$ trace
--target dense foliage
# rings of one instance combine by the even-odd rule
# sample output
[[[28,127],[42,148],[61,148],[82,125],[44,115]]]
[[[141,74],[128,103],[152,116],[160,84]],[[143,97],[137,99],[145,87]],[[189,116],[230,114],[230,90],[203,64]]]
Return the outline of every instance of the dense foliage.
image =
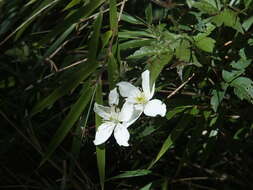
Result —
[[[1,19],[0,26],[0,120],[1,124],[0,155],[0,189],[14,188],[19,189],[138,189],[142,190],[169,189],[235,189],[253,189],[252,161],[253,99],[253,69],[252,65],[253,53],[253,0],[247,0],[113,0],[10,0],[0,2]],[[165,102],[167,109],[166,117],[149,117],[142,115],[129,129],[131,135],[129,147],[118,146],[113,137],[103,145],[97,147],[93,143],[96,128],[103,122],[93,110],[94,102],[108,106],[107,96],[119,81],[129,81],[139,86],[141,82],[141,73],[147,69],[151,71],[151,81],[156,83],[155,97]]]

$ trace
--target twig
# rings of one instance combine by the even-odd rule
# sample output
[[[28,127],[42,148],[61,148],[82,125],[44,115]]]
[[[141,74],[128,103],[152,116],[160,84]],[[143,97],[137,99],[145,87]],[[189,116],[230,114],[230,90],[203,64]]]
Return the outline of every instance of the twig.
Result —
[[[70,40],[68,40],[66,41],[53,52],[48,58],[51,59],[65,46]]]
[[[118,23],[121,19],[122,14],[125,4],[128,0],[123,0],[122,3],[118,17]]]
[[[51,73],[43,78],[36,81],[36,83],[39,83],[46,79],[47,79],[55,75],[55,74],[63,71],[73,67],[74,66],[78,65],[88,60],[87,59],[86,57],[85,59],[79,60],[81,61],[74,62],[74,63],[63,68],[57,70],[59,71],[52,73]],[[29,85],[29,86],[25,88],[25,91],[32,89],[34,86],[35,85]]]
[[[190,77],[176,89],[169,95],[168,94],[167,99],[171,98],[173,95],[174,95],[182,88],[195,76],[194,72],[191,77]]]

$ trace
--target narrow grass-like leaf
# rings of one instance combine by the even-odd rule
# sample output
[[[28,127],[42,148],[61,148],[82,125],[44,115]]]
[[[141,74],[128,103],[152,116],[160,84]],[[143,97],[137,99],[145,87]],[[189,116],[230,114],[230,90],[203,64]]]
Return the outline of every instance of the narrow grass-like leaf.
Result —
[[[96,150],[97,160],[98,170],[100,182],[101,189],[104,190],[105,174],[105,145],[103,144],[104,145],[96,146]],[[98,104],[103,104],[102,89],[102,83],[100,79],[98,82],[97,92],[96,90],[96,95],[95,99]],[[102,120],[97,114],[95,115],[96,121],[96,129],[98,128],[102,121]]]
[[[94,29],[93,34],[89,43],[89,52],[87,64],[83,67],[67,80],[67,82],[58,88],[56,89],[48,96],[35,105],[36,106],[32,109],[31,114],[33,115],[41,111],[47,107],[51,105],[60,98],[68,93],[69,91],[74,89],[84,80],[91,74],[94,72],[98,65],[97,61],[96,63],[96,58],[98,49],[98,45],[102,20],[102,15],[101,16],[100,14],[94,23]]]
[[[47,151],[44,156],[40,165],[43,165],[53,153],[60,144],[64,139],[75,123],[89,102],[92,96],[92,88],[86,84],[81,92],[81,95],[78,100],[72,107],[66,118],[63,121],[61,125],[56,132],[50,143]]]
[[[131,40],[124,42],[119,45],[121,50],[125,50],[139,47],[148,46],[152,43],[151,42],[155,41],[151,39],[152,40],[148,39],[138,39],[136,40]]]
[[[109,6],[110,13],[109,11],[110,17],[110,27],[113,32],[113,33],[117,33],[118,29],[118,22],[117,11],[116,0],[110,0],[110,8]]]
[[[161,148],[154,161],[152,161],[148,168],[148,169],[152,168],[155,163],[159,160],[160,160],[160,159],[167,151],[173,144],[172,139],[171,141],[171,137],[170,134],[164,142]]]
[[[36,11],[25,21],[20,25],[9,35],[0,43],[0,47],[3,44],[16,33],[21,29],[24,27],[26,27],[27,24],[31,23],[31,21],[32,21],[45,10],[54,5],[59,1],[61,0],[57,0],[51,1],[53,0],[49,0],[43,3],[44,6],[41,7]]]
[[[118,68],[117,61],[112,53],[109,54],[108,65],[108,73],[109,83],[110,89],[113,89],[115,87],[118,77]]]
[[[150,175],[148,174],[153,173],[149,170],[145,169],[141,169],[137,170],[131,171],[126,171],[123,173],[108,179],[107,181],[115,179],[128,178],[141,176]]]
[[[71,25],[58,39],[54,42],[46,52],[44,55],[44,58],[48,57],[51,54],[61,45],[70,33],[74,30],[75,26],[76,25]]]
[[[94,71],[97,67],[98,64],[96,63],[91,64],[93,65],[89,64],[85,65],[85,66],[75,73],[75,75],[72,75],[66,83],[61,86],[57,88],[48,96],[37,103],[33,108],[31,112],[31,115],[34,115],[40,112],[49,106],[53,104],[60,98],[70,92],[70,90],[72,90],[76,88],[80,83],[81,82],[87,78],[90,74],[94,72]]]
[[[55,27],[50,33],[43,38],[42,42],[47,41],[56,36],[62,33],[67,30],[70,26],[74,24],[75,26],[79,21],[80,19],[84,19],[91,15],[105,0],[92,0],[84,7],[79,8],[79,9],[70,16],[64,20],[65,21]]]

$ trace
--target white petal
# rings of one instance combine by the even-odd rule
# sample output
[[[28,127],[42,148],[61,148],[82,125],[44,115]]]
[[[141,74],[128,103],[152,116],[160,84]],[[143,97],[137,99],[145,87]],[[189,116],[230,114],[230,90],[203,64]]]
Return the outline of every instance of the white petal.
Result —
[[[109,104],[110,106],[114,105],[118,105],[119,101],[119,95],[117,91],[117,88],[114,88],[114,89],[110,91],[109,96]]]
[[[145,95],[148,99],[152,98],[150,96],[151,93],[150,88],[150,74],[149,70],[147,70],[143,72],[142,75],[142,88]]]
[[[101,124],[98,128],[96,132],[95,139],[94,141],[93,141],[95,145],[99,145],[105,142],[111,135],[115,127],[115,123],[111,122],[106,122],[102,124]]]
[[[140,93],[140,90],[136,87],[130,83],[128,82],[120,82],[116,84],[119,88],[119,91],[122,97],[129,97],[131,94],[136,93]]]
[[[114,132],[114,136],[117,142],[120,146],[129,146],[128,141],[130,137],[130,135],[127,129],[124,125],[120,124],[116,124],[118,125],[116,126]]]
[[[130,120],[130,119],[132,115],[134,110],[134,106],[133,104],[126,101],[123,105],[123,106],[120,113],[119,114],[119,118],[117,118],[121,121],[125,121],[125,122]]]
[[[95,112],[101,117],[106,120],[109,120],[111,113],[111,108],[109,107],[103,106],[96,103],[94,105],[94,112]]]
[[[160,115],[160,116],[164,117],[166,113],[166,105],[161,101],[157,99],[154,99],[150,101],[145,105],[144,112],[144,114],[148,116],[155,117],[156,115]]]
[[[128,127],[134,123],[141,115],[143,111],[143,109],[134,109],[131,117],[127,122],[124,122],[124,124],[127,128]]]

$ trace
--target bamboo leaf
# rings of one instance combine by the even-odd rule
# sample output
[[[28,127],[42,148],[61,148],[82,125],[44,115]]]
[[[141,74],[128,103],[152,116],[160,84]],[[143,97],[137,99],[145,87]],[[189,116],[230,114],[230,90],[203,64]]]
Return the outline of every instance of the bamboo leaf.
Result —
[[[44,164],[54,152],[56,149],[64,139],[75,123],[89,102],[92,96],[92,89],[87,84],[84,89],[81,92],[81,94],[79,98],[76,103],[72,106],[70,111],[67,116],[63,121],[61,125],[56,132],[50,143],[47,151],[43,157],[42,161],[40,164],[40,166]]]
[[[105,174],[105,156],[106,158],[105,151],[105,145],[103,144],[104,145],[96,146],[96,150],[97,160],[98,170],[100,182],[101,189],[104,190]],[[103,104],[102,89],[102,83],[100,79],[98,82],[97,92],[96,90],[96,95],[95,99],[98,104]],[[96,123],[96,130],[102,122],[102,119],[96,114],[95,113]]]
[[[171,137],[170,134],[164,142],[161,148],[154,161],[152,161],[148,168],[148,169],[152,168],[155,163],[159,160],[160,160],[160,159],[167,151],[173,144],[172,139],[171,141]]]
[[[128,171],[127,171],[121,174],[108,179],[108,181],[111,180],[116,179],[127,178],[134,177],[143,176],[147,175],[151,173],[151,171],[146,169],[138,169],[140,170]]]
[[[110,8],[109,6],[110,12],[109,11],[110,17],[110,27],[113,32],[113,33],[117,33],[118,29],[118,22],[117,11],[116,0],[110,0]]]

